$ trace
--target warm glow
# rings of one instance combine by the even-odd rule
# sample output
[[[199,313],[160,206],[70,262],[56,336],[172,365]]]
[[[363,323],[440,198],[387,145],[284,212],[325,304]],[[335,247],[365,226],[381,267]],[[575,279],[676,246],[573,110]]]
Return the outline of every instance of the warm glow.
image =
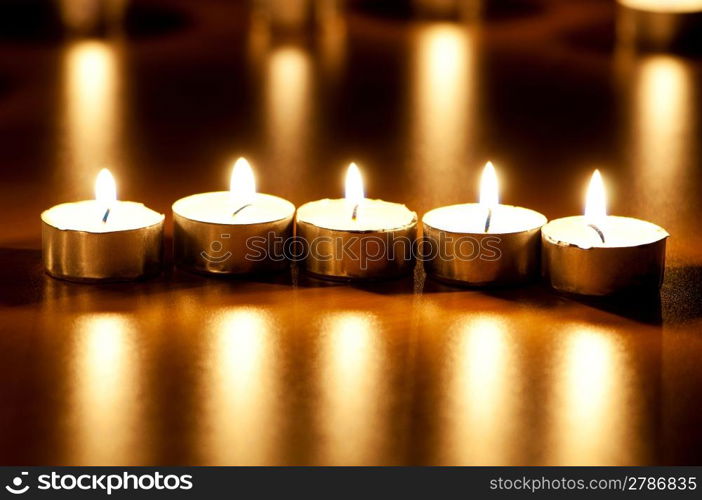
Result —
[[[445,399],[440,406],[442,418],[442,438],[441,455],[437,456],[437,462],[442,463],[496,465],[511,465],[514,461],[515,442],[519,431],[514,417],[519,399],[521,375],[514,352],[514,336],[509,330],[509,324],[499,317],[491,314],[469,314],[458,319],[446,333],[446,353],[443,359],[445,374],[441,384],[445,389]]]
[[[315,103],[312,90],[313,81],[311,56],[304,49],[291,45],[284,45],[274,49],[267,55],[266,66],[266,107],[265,116],[270,156],[269,166],[280,181],[293,183],[299,178],[302,171],[308,163],[309,141],[311,134],[312,113]]]
[[[635,9],[659,12],[679,13],[692,12],[697,12],[702,11],[702,0],[618,0],[623,5]]]
[[[626,358],[627,349],[621,343],[623,338],[615,332],[586,325],[578,325],[564,331],[560,343],[562,352],[556,356],[556,370],[553,377],[554,390],[550,408],[553,423],[551,427],[553,451],[552,465],[628,465],[636,452],[631,446],[631,430],[635,428],[628,386],[634,382],[628,372],[630,362]]]
[[[230,181],[230,192],[233,200],[237,203],[249,203],[256,192],[255,180],[252,168],[246,159],[240,157],[236,162],[232,170]]]
[[[116,194],[116,186],[115,181],[109,169],[103,168],[99,173],[96,179],[95,186],[95,197],[102,209],[106,210],[112,207],[117,199]]]
[[[81,186],[80,181],[91,174],[96,166],[114,164],[120,162],[124,154],[122,143],[122,102],[125,97],[121,83],[121,58],[118,46],[106,42],[91,40],[84,40],[68,44],[64,53],[64,80],[63,111],[60,124],[66,130],[66,158],[61,164],[61,179],[65,179],[66,185],[61,187],[68,192]]]
[[[410,111],[409,138],[413,161],[412,177],[428,190],[435,203],[439,200],[438,193],[454,193],[457,197],[461,191],[454,181],[465,169],[465,159],[474,148],[476,117],[480,107],[476,99],[477,84],[476,71],[476,38],[471,28],[458,23],[433,22],[418,24],[412,34],[412,49],[409,81],[412,87],[411,99],[407,106]]]
[[[322,343],[320,349],[322,373],[318,375],[321,383],[320,438],[320,455],[316,458],[316,462],[331,465],[370,465],[379,459],[379,450],[383,449],[388,434],[389,418],[387,407],[386,376],[384,364],[386,360],[383,350],[383,331],[377,317],[372,314],[361,312],[330,313],[320,325]]]
[[[351,163],[348,167],[345,184],[345,195],[347,203],[352,207],[356,207],[364,200],[364,195],[363,182],[360,171],[355,163]]]
[[[202,383],[205,390],[203,424],[206,430],[201,441],[204,455],[208,463],[235,465],[258,465],[270,463],[273,458],[277,429],[281,421],[277,393],[277,378],[279,374],[277,351],[278,340],[276,323],[265,310],[253,307],[236,307],[222,310],[214,314],[211,324],[205,330],[203,338],[206,343],[206,366]]]
[[[488,162],[484,168],[481,179],[480,188],[480,204],[491,209],[499,204],[498,183],[496,172],[492,163]]]
[[[594,223],[601,222],[606,216],[606,199],[604,185],[599,170],[595,170],[593,174],[588,188],[586,200],[585,215],[589,222]]]
[[[138,328],[130,318],[120,314],[100,313],[80,316],[75,322],[71,336],[73,348],[71,355],[72,365],[71,369],[70,416],[67,420],[66,434],[70,435],[67,462],[78,465],[86,464],[115,465],[140,459],[140,445],[144,438],[143,413],[144,402],[140,384],[141,351],[139,344]]]

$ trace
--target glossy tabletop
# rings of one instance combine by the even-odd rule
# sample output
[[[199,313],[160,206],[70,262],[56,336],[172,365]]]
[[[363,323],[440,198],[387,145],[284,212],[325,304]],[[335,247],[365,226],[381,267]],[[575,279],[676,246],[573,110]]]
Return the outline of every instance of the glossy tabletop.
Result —
[[[702,122],[702,56],[639,53],[617,41],[615,5],[608,1],[515,0],[494,2],[477,22],[417,19],[402,2],[352,2],[344,9],[326,8],[314,27],[280,29],[263,2],[133,0],[120,27],[101,38],[65,37],[55,25],[50,2],[6,2],[0,41],[0,463],[72,465],[215,464],[363,464],[600,465],[699,464],[702,457]],[[499,172],[503,202],[536,209],[551,219],[580,213],[591,169],[600,168],[607,184],[611,213],[649,219],[670,231],[666,277],[660,295],[596,301],[561,296],[538,284],[514,289],[468,290],[437,284],[418,269],[413,277],[384,283],[353,285],[317,281],[298,271],[253,279],[214,279],[167,268],[161,277],[141,283],[84,285],[55,280],[42,273],[39,214],[58,202],[90,198],[96,172],[107,165],[117,178],[119,198],[139,201],[166,214],[167,247],[172,233],[171,203],[190,193],[226,189],[232,161],[243,154],[255,166],[259,190],[285,197],[295,203],[342,195],[344,167],[353,159],[364,172],[367,196],[405,203],[420,214],[438,206],[475,200],[481,165],[492,159]]]

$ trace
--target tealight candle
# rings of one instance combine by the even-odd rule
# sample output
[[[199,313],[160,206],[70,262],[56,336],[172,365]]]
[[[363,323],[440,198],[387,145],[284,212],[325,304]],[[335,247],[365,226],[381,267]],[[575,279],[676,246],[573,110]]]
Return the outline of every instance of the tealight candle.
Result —
[[[197,272],[226,275],[271,272],[287,268],[289,261],[284,254],[284,245],[291,236],[295,206],[284,198],[256,192],[254,174],[247,160],[240,158],[232,169],[229,191],[210,192],[192,195],[176,201],[172,206],[174,221],[174,259],[177,265],[185,269]]]
[[[702,34],[702,0],[617,0],[620,6],[618,20],[619,35],[623,42],[651,49],[667,49],[686,48],[693,44],[699,44]]]
[[[543,249],[543,271],[546,281],[555,289],[569,293],[600,296],[637,288],[657,289],[661,286],[664,274],[666,241],[669,234],[659,226],[645,221],[632,218],[607,215],[604,186],[600,173],[596,170],[593,175],[588,189],[585,215],[562,218],[550,222],[542,229]]]
[[[498,203],[499,193],[497,177],[493,166],[489,161],[482,172],[479,202],[441,207],[425,213],[422,221],[424,238],[422,248],[425,271],[430,275],[441,280],[472,286],[508,285],[526,282],[538,276],[540,239],[540,229],[547,221],[546,217],[534,210]]]
[[[117,200],[115,180],[107,169],[103,169],[97,177],[95,187],[96,199],[57,205],[41,213],[43,262],[46,272],[53,277],[76,281],[115,281],[132,280],[157,274],[161,270],[162,254],[162,240],[164,216],[139,203]]]
[[[365,198],[362,179],[358,167],[352,163],[348,169],[346,177],[346,197],[342,199],[325,199],[307,203],[298,209],[296,220],[298,237],[304,244],[304,254],[300,259],[306,271],[320,277],[345,280],[390,278],[410,273],[414,264],[413,246],[416,236],[417,215],[404,205],[381,200]]]

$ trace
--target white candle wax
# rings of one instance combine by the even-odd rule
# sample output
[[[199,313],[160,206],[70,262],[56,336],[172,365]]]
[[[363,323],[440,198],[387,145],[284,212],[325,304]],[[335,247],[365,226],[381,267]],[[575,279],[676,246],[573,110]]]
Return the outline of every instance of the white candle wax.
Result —
[[[292,216],[295,211],[294,205],[288,201],[279,197],[262,193],[255,193],[243,201],[237,201],[229,191],[196,194],[180,199],[173,204],[173,211],[178,214],[191,220],[215,224],[238,225],[256,224],[272,222]]]
[[[533,210],[515,206],[500,204],[491,208],[489,230],[485,231],[487,217],[489,212],[486,206],[476,203],[469,203],[442,207],[432,210],[424,215],[423,220],[424,224],[440,230],[456,233],[475,234],[508,234],[526,231],[540,227],[546,223],[546,217]]]
[[[633,247],[650,244],[666,238],[670,235],[662,228],[652,223],[634,218],[615,216],[607,216],[601,220],[593,227],[585,216],[573,216],[557,219],[552,221],[542,228],[543,237],[554,244],[575,246],[582,249],[601,248],[620,248]]]
[[[104,204],[95,200],[87,200],[76,202],[59,204],[43,212],[41,216],[42,221],[60,230],[75,231],[81,231],[93,233],[105,233],[134,230],[151,226],[163,222],[165,216],[156,212],[139,203],[127,201],[116,201],[112,203],[107,219],[103,222],[105,211]]]
[[[346,199],[324,199],[305,204],[298,209],[297,217],[299,221],[308,223],[318,227],[331,230],[356,232],[377,231],[388,231],[407,226],[416,220],[416,214],[410,210],[405,205],[374,199],[363,199],[359,202],[356,217],[353,217],[353,208]]]

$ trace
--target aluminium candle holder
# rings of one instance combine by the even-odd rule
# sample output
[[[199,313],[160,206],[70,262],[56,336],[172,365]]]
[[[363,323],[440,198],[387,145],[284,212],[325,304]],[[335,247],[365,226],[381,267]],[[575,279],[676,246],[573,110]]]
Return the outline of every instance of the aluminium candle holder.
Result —
[[[220,275],[240,275],[277,272],[289,268],[289,261],[282,251],[283,243],[292,237],[294,206],[289,215],[275,221],[244,224],[228,224],[198,221],[188,218],[174,211],[174,260],[178,267],[198,273]],[[275,247],[281,252],[271,252]]]
[[[312,275],[326,279],[342,281],[370,281],[397,278],[411,273],[414,269],[415,261],[413,250],[417,232],[417,219],[415,214],[410,223],[399,227],[382,230],[342,230],[325,228],[303,220],[298,216],[296,222],[297,237],[303,243],[305,252],[300,264],[304,270]]]
[[[557,234],[558,225],[564,221],[579,219],[579,216],[554,220],[542,229],[542,272],[545,282],[555,289],[568,294],[595,296],[607,296],[629,291],[659,291],[664,277],[667,233],[653,224],[647,223],[661,233],[656,240],[636,245],[613,247],[599,247],[583,248],[575,244],[561,240]],[[629,218],[616,217],[625,220]]]
[[[162,265],[162,250],[163,218],[157,223],[141,228],[100,233],[60,228],[50,224],[42,217],[42,254],[44,268],[51,277],[78,282],[104,282],[137,280],[154,276],[160,273]]]

